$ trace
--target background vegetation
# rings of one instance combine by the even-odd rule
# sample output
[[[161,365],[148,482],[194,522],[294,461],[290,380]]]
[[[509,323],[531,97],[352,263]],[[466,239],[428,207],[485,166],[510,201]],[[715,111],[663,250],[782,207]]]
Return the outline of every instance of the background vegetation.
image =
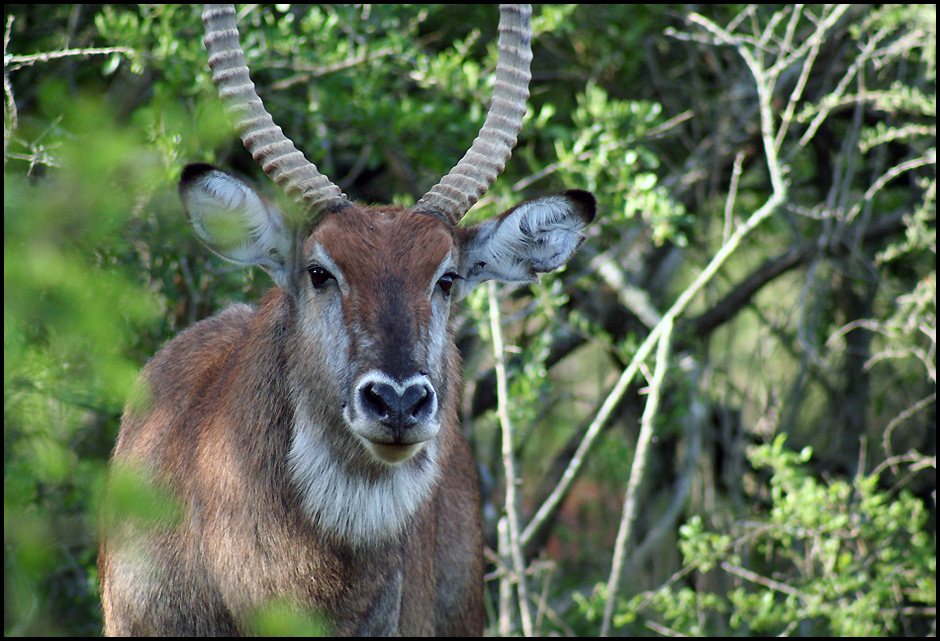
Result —
[[[801,635],[936,634],[936,8],[932,5],[606,5],[536,5],[532,94],[527,124],[506,173],[470,216],[488,217],[525,198],[576,186],[595,192],[601,213],[576,261],[534,288],[483,287],[469,300],[458,331],[467,371],[465,422],[480,463],[489,546],[490,634],[784,634]],[[234,301],[255,301],[270,284],[265,274],[222,264],[189,233],[174,193],[181,165],[204,160],[259,177],[222,114],[207,74],[198,8],[190,5],[5,5],[4,54],[4,632],[8,635],[87,635],[100,633],[95,563],[96,496],[131,384],[144,361],[179,330]],[[490,5],[269,5],[242,8],[243,42],[258,88],[278,122],[318,166],[356,200],[412,202],[454,165],[480,127],[493,78],[496,9]]]

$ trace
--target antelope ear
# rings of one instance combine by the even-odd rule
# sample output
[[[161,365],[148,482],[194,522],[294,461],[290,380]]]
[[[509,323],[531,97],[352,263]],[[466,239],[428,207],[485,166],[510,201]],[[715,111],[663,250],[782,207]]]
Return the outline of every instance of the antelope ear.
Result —
[[[286,290],[295,252],[295,235],[287,224],[282,213],[258,194],[252,187],[232,175],[206,164],[191,164],[184,167],[179,184],[178,191],[189,221],[196,234],[212,251],[233,262],[244,265],[257,265],[265,269],[280,287]]]
[[[461,294],[465,295],[483,281],[493,279],[505,282],[537,282],[539,273],[550,272],[563,266],[572,256],[583,240],[582,230],[595,218],[597,200],[587,191],[571,190],[562,194],[527,202],[508,211],[497,218],[468,229],[460,270],[463,281]]]

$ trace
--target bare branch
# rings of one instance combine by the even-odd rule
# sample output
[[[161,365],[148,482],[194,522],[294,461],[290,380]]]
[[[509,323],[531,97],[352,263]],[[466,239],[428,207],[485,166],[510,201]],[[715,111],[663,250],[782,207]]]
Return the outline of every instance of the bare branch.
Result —
[[[489,306],[494,355],[496,362],[497,388],[497,409],[502,435],[502,456],[506,488],[505,507],[508,530],[509,553],[511,557],[516,577],[518,599],[524,634],[527,638],[533,636],[532,618],[530,611],[524,558],[519,534],[520,530],[517,494],[517,477],[513,447],[513,428],[508,405],[509,396],[505,362],[505,349],[502,334],[499,305],[496,293],[496,283],[489,280],[488,287]]]
[[[638,491],[646,468],[648,450],[654,434],[654,421],[657,414],[662,387],[668,362],[673,324],[671,318],[664,321],[664,326],[658,345],[655,370],[649,386],[649,395],[642,419],[630,475],[625,495],[621,521],[615,545],[611,570],[608,582],[607,598],[601,627],[600,636],[607,636],[609,632],[622,571],[636,516]]]
[[[129,56],[138,55],[136,50],[124,47],[107,47],[101,48],[67,49],[58,51],[46,52],[24,56],[13,56],[5,57],[4,61],[5,73],[35,64],[67,57],[85,57],[95,55],[111,55],[117,53]]]

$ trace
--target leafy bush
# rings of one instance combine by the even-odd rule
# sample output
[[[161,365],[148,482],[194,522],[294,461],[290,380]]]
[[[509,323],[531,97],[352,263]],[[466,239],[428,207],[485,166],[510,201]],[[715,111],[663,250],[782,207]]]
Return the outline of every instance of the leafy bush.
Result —
[[[911,635],[924,631],[923,621],[932,616],[936,605],[936,533],[928,530],[928,515],[921,501],[905,490],[896,491],[879,487],[881,470],[849,480],[817,481],[807,470],[812,448],[796,453],[785,448],[782,434],[771,444],[751,448],[748,457],[757,475],[750,501],[755,507],[746,518],[718,531],[704,527],[703,518],[696,515],[680,528],[680,544],[686,567],[663,587],[620,602],[619,623],[624,625],[641,615],[655,614],[671,632],[690,635],[739,634],[819,636],[852,636]]]

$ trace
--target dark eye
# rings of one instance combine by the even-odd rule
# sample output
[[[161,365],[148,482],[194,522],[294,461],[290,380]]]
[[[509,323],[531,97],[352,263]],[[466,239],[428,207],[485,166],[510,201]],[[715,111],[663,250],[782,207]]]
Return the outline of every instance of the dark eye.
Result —
[[[438,284],[442,292],[446,295],[450,294],[454,284],[454,281],[458,278],[457,274],[453,273],[446,273],[439,279]]]
[[[326,285],[329,281],[335,277],[327,270],[319,266],[314,266],[307,269],[312,284],[315,289],[319,289]]]

